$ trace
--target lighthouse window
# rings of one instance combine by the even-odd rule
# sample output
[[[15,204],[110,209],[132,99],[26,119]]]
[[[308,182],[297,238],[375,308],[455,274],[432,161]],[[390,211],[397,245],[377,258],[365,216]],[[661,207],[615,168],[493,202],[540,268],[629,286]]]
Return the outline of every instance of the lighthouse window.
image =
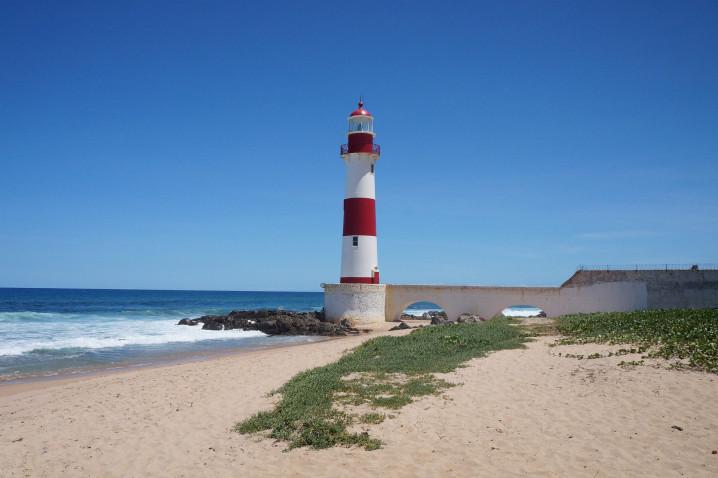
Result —
[[[352,243],[354,247],[358,247],[358,236],[353,236],[352,241]]]
[[[350,125],[349,132],[372,132],[373,130],[372,120],[370,118],[362,117],[357,117],[350,119]]]
[[[374,174],[374,164],[371,164],[370,169],[372,174],[373,172]]]

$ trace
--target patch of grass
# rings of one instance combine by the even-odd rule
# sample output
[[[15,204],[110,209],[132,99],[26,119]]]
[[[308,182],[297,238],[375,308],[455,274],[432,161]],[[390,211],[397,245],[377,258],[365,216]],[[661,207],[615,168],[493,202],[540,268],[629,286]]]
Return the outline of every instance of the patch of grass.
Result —
[[[554,321],[550,319],[544,319],[547,321],[543,323],[521,324],[521,328],[524,330],[527,335],[531,337],[548,336],[554,336],[559,334]]]
[[[618,366],[625,367],[633,367],[643,365],[644,361],[643,360],[635,361],[637,360],[633,360],[631,361],[622,361],[618,363]]]
[[[580,354],[575,354],[567,353],[563,356],[566,358],[573,358],[578,360],[582,360],[584,357],[584,355]]]
[[[344,380],[344,384],[335,395],[335,401],[357,406],[366,403],[374,407],[397,409],[407,405],[415,397],[433,394],[451,386],[447,381],[436,379],[432,374],[425,374],[408,377],[402,374],[368,373],[358,378]]]
[[[606,354],[594,353],[587,356],[586,359],[595,359],[626,355],[631,354],[639,353],[643,353],[647,350],[645,346],[640,347],[628,349],[620,349],[615,352],[609,352]],[[585,357],[582,355],[578,355],[569,353],[563,354],[560,351],[557,355],[560,357],[562,356],[566,358],[575,358],[580,360]],[[555,345],[554,343],[549,345]]]
[[[289,448],[308,446],[317,449],[340,445],[347,446],[361,446],[368,450],[379,448],[382,443],[365,433],[352,433],[347,429],[358,417],[337,409],[334,405],[356,405],[367,404],[378,408],[397,409],[409,403],[416,397],[437,393],[451,385],[431,375],[435,373],[448,373],[464,362],[476,357],[482,357],[491,351],[521,347],[526,338],[524,333],[505,319],[496,319],[480,324],[455,324],[422,328],[404,336],[384,336],[367,341],[334,363],[299,373],[278,390],[282,398],[273,410],[259,413],[236,425],[235,431],[242,433],[268,432],[268,436],[288,443]]]
[[[558,331],[567,337],[559,340],[558,344],[593,343],[626,344],[636,344],[640,352],[648,352],[646,357],[655,357],[686,360],[689,367],[700,369],[718,374],[718,309],[678,309],[676,310],[653,310],[617,313],[601,313],[570,315],[558,318],[556,324]]]
[[[382,423],[385,419],[386,415],[379,413],[368,413],[360,416],[360,422],[366,424],[378,424]]]

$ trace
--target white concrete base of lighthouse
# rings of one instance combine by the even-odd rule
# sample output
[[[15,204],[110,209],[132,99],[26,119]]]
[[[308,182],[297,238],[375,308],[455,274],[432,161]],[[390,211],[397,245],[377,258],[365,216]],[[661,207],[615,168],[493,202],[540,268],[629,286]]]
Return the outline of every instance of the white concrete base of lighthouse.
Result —
[[[325,313],[328,320],[335,322],[345,319],[356,325],[369,325],[384,322],[386,318],[385,314],[386,284],[364,284],[346,283],[344,284],[323,284]]]

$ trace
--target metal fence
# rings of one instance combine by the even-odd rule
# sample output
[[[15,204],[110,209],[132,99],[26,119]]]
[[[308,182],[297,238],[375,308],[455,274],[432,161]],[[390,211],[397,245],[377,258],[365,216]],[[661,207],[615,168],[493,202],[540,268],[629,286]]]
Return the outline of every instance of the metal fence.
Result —
[[[370,153],[379,155],[381,153],[381,149],[379,144],[372,144],[371,147],[371,151]],[[349,153],[349,148],[348,144],[341,144],[340,147],[340,155],[345,155]],[[359,149],[364,149],[363,146],[365,145],[357,145],[358,150]],[[359,152],[370,152],[368,151],[356,151]]]
[[[624,271],[661,270],[718,270],[718,263],[698,263],[694,264],[643,264],[621,265],[579,265],[577,269],[579,271]]]

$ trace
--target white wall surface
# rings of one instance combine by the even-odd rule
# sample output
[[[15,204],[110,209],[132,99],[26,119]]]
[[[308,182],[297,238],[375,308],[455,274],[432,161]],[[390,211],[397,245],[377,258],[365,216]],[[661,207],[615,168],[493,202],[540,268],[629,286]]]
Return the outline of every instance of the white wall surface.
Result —
[[[346,170],[345,198],[375,198],[375,174],[371,173],[371,166],[375,161],[370,154],[364,153],[349,153],[344,159]]]
[[[353,236],[343,236],[342,241],[341,277],[372,277],[372,269],[378,264],[377,259],[377,238],[374,236],[358,236],[358,247],[353,246]]]
[[[634,282],[617,282],[596,284],[580,287],[489,287],[455,286],[389,285],[348,284],[325,284],[325,305],[328,317],[334,319],[349,318],[360,323],[368,323],[372,321],[397,320],[405,308],[415,302],[426,301],[435,303],[444,309],[450,319],[454,320],[462,313],[477,314],[485,318],[490,318],[500,313],[504,308],[515,305],[531,305],[541,308],[551,317],[575,313],[626,311],[645,309],[647,305],[646,283]]]
[[[382,284],[324,284],[324,299],[325,313],[328,320],[336,322],[345,319],[357,325],[366,325],[385,321],[385,308],[386,286]]]
[[[515,305],[530,305],[538,307],[545,311],[548,316],[558,316],[573,313],[624,311],[643,309],[647,307],[647,293],[645,283],[633,282],[598,283],[590,286],[565,288],[553,287],[501,287],[455,286],[387,285],[386,312],[386,320],[397,320],[405,308],[415,302],[426,301],[435,303],[443,308],[450,320],[454,320],[462,313],[477,314],[488,319],[501,312],[504,308]]]

